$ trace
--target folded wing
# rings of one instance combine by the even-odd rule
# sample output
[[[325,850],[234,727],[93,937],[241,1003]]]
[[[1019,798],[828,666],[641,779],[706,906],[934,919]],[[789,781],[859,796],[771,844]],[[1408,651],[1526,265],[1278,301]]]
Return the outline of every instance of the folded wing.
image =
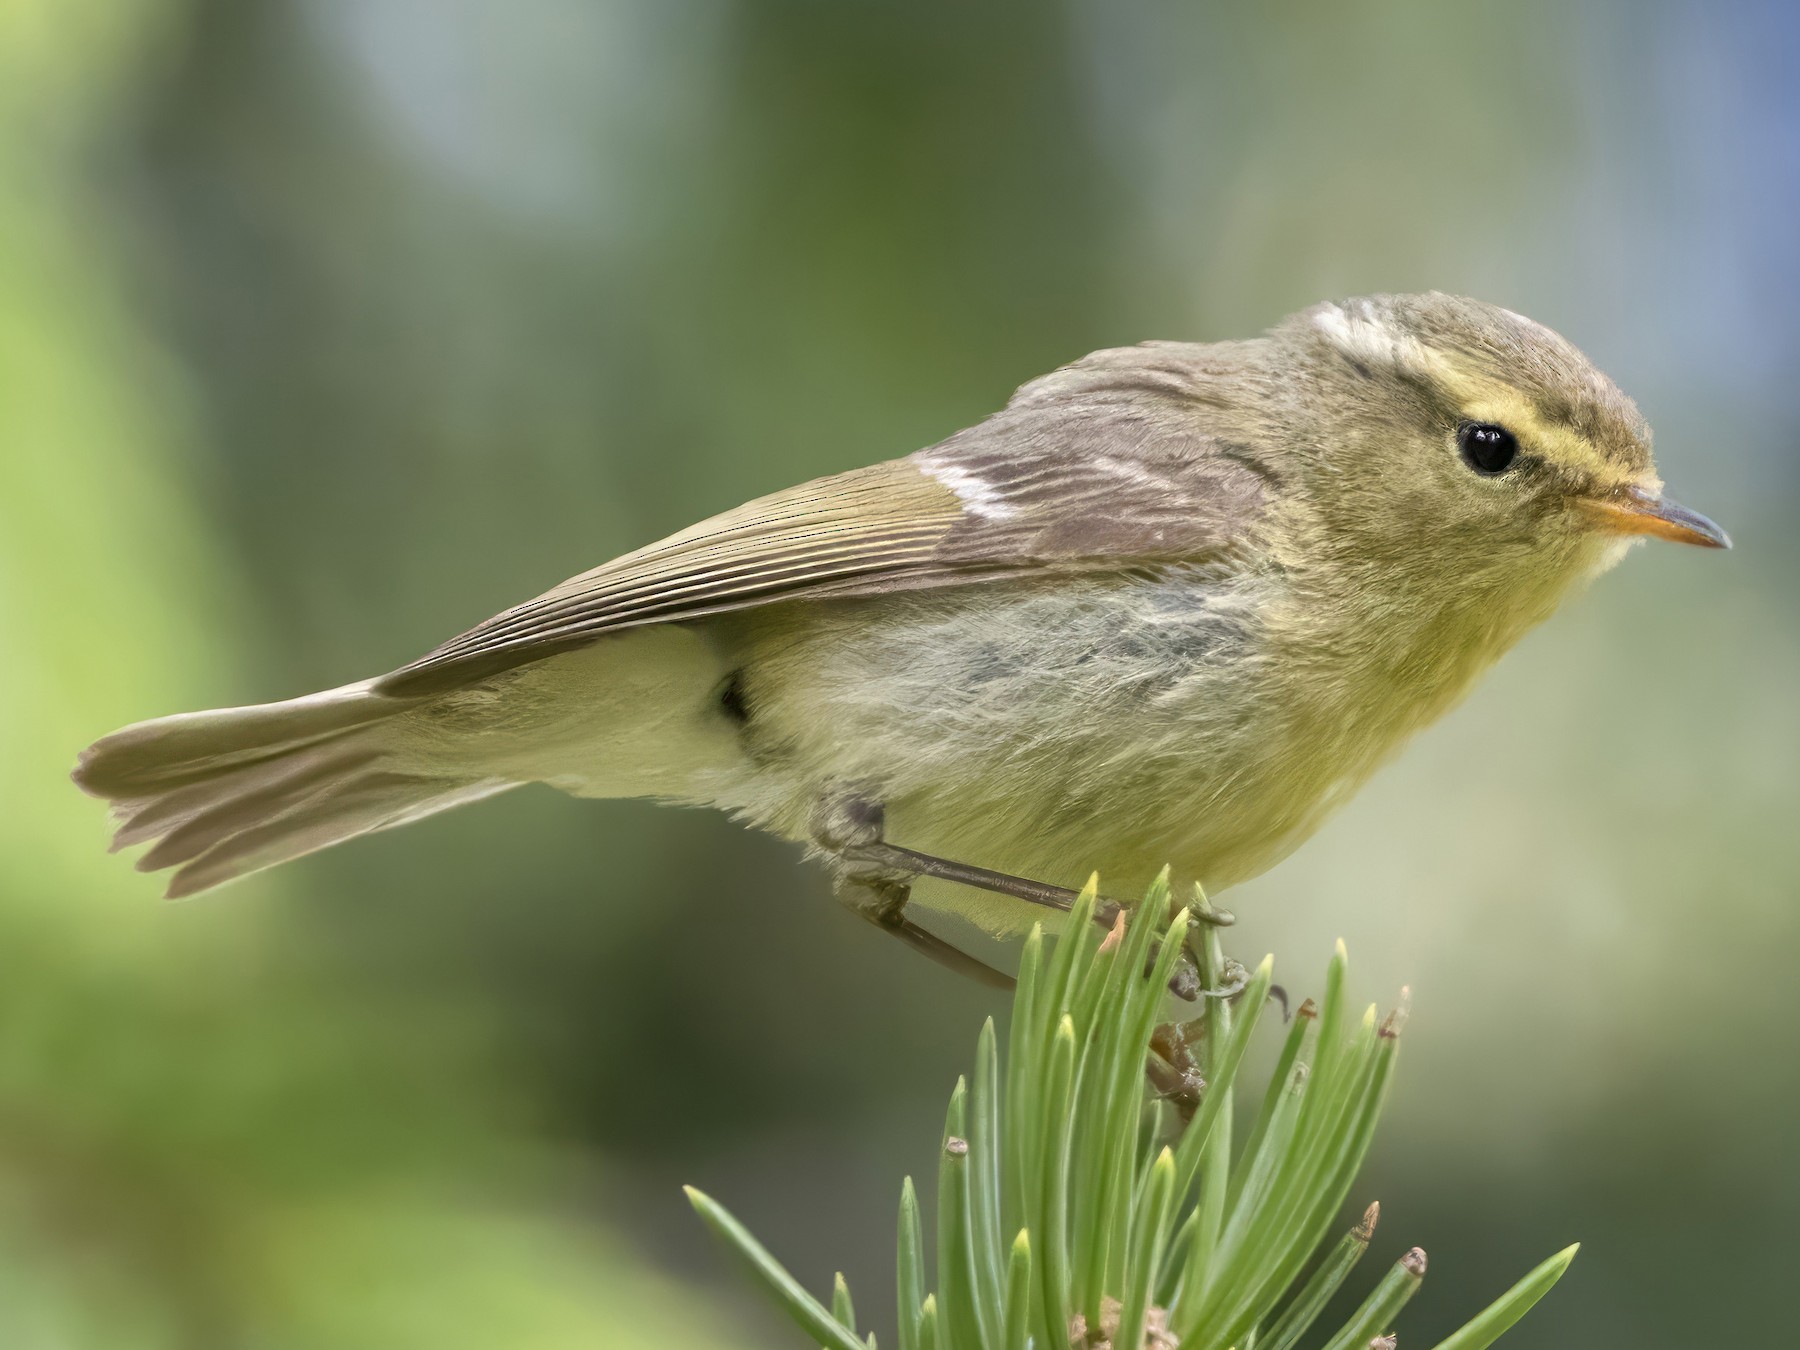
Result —
[[[983,423],[917,455],[811,482],[756,500],[566,581],[536,598],[501,613],[374,683],[376,693],[403,698],[461,687],[631,627],[680,621],[792,599],[865,596],[904,589],[974,583],[1052,570],[1129,569],[1211,561],[1230,551],[1260,513],[1266,476],[1230,447],[1201,433],[1177,399],[1151,397],[1138,385],[1132,399],[1021,400]]]

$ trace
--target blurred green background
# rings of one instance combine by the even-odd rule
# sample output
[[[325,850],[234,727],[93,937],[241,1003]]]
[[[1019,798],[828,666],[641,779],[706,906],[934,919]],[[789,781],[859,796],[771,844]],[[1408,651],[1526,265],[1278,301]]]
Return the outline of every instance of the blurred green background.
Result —
[[[1434,1257],[1408,1339],[1439,1333],[1547,1251],[1580,1237],[1583,1259],[1517,1341],[1545,1347],[1785,1343],[1800,1216],[1800,1053],[1792,1015],[1800,882],[1800,468],[1792,403],[1800,354],[1800,18],[1789,3],[1365,3],[1261,5],[825,0],[6,0],[0,7],[0,1228],[0,1344],[11,1347],[775,1346],[794,1342],[722,1263],[675,1190],[692,1180],[727,1202],[817,1289],[842,1267],[886,1326],[897,1178],[929,1167],[944,1095],[997,996],[962,985],[841,913],[790,850],[706,815],[524,792],[349,846],[180,907],[104,850],[103,814],[63,780],[76,748],[120,723],[183,708],[285,697],[386,669],[561,577],[765,490],[912,450],[986,414],[1023,380],[1093,348],[1145,338],[1241,337],[1320,297],[1438,287],[1501,302],[1565,331],[1641,401],[1673,493],[1733,530],[1734,554],[1647,547],[1534,637],[1291,862],[1231,896],[1241,957],[1273,949],[1298,994],[1343,934],[1368,997],[1411,982],[1418,1009],[1397,1101],[1360,1197],[1385,1203],[1378,1251],[1420,1242]]]

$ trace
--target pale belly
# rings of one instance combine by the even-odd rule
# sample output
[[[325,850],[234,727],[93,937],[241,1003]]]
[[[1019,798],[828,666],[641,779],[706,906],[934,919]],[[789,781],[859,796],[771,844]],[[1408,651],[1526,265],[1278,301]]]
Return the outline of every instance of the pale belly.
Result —
[[[810,845],[821,800],[849,790],[885,806],[887,839],[918,851],[1075,888],[1097,870],[1109,894],[1131,898],[1166,864],[1181,898],[1198,882],[1212,894],[1265,871],[1311,834],[1412,732],[1443,713],[1524,630],[1550,613],[1568,583],[1612,558],[1599,550],[1525,588],[1510,580],[1505,604],[1482,592],[1430,609],[1409,592],[1293,595],[1289,581],[1192,572],[1147,579],[997,581],[938,591],[762,607],[687,624],[632,630],[439,701],[415,717],[406,750],[428,769],[440,763],[502,781],[543,781],[583,796],[642,796],[723,809],[756,826]],[[1040,916],[1027,906],[971,890],[922,884],[916,902],[955,911],[996,933],[1020,929]]]
[[[860,600],[771,606],[688,625],[639,629],[527,668],[504,684],[447,699],[417,729],[413,751],[514,781],[543,781],[584,796],[644,796],[723,809],[756,826],[810,845],[821,800],[848,790],[884,805],[889,841],[947,858],[1075,888],[1097,871],[1108,894],[1132,898],[1167,864],[1182,899],[1196,882],[1213,894],[1265,871],[1300,843],[1413,731],[1443,712],[1514,637],[1480,615],[1467,640],[1422,624],[1409,640],[1351,613],[1335,632],[1306,628],[1307,641],[1281,643],[1294,615],[1320,609],[1292,606],[1278,585],[1190,575],[1159,579],[999,583]],[[1041,917],[1026,905],[967,889],[921,884],[918,904],[951,910],[994,932],[1016,931]]]
[[[799,623],[748,627],[731,636],[744,673],[747,759],[707,792],[711,800],[781,834],[805,841],[820,793],[846,785],[886,804],[888,839],[908,847],[1074,888],[1098,870],[1105,890],[1123,897],[1138,895],[1165,863],[1184,895],[1196,881],[1215,891],[1257,874],[1286,854],[1315,825],[1322,798],[1346,775],[1318,764],[1296,745],[1263,649],[1257,596],[1194,580],[1163,580],[1062,587],[989,587],[807,610]],[[1017,930],[1040,916],[1018,902],[952,887],[920,886],[916,903],[950,909],[994,932]]]

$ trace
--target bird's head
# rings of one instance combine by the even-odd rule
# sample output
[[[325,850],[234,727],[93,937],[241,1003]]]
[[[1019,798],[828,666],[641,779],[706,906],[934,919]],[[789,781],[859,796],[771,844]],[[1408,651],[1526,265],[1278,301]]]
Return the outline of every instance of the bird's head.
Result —
[[[1726,534],[1711,521],[1666,499],[1652,459],[1650,430],[1630,399],[1569,342],[1547,328],[1506,309],[1438,293],[1370,297],[1316,306],[1287,320],[1270,334],[1283,366],[1304,372],[1288,401],[1289,443],[1296,446],[1309,505],[1336,545],[1332,553],[1378,568],[1436,575],[1447,592],[1460,586],[1490,594],[1511,586],[1542,601],[1616,561],[1632,539],[1649,536],[1709,547],[1730,547]]]

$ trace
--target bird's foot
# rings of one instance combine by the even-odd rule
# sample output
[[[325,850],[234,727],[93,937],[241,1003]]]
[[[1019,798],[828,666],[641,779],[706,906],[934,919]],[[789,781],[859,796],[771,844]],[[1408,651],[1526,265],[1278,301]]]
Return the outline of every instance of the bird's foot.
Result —
[[[999,894],[1067,913],[1081,896],[1078,891],[901,847],[885,841],[885,807],[870,795],[850,790],[826,795],[815,812],[812,831],[816,845],[835,859],[841,883],[884,886],[907,885],[923,875]],[[1170,991],[1190,1002],[1202,992],[1197,965],[1185,954],[1170,981]],[[1110,930],[1127,908],[1114,899],[1098,897],[1094,906],[1093,921]],[[1221,927],[1234,921],[1229,912],[1202,905],[1196,921]]]

